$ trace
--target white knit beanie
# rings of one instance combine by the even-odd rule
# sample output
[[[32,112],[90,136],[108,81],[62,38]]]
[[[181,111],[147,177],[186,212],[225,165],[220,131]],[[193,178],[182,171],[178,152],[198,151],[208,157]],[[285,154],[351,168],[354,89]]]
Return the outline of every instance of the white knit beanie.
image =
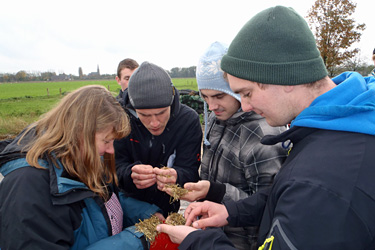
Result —
[[[231,90],[228,82],[224,79],[223,75],[224,73],[220,67],[222,57],[226,54],[229,46],[222,43],[215,41],[217,42],[212,43],[200,58],[198,64],[196,71],[196,77],[199,90],[204,89],[210,89],[219,91],[223,92],[232,96],[240,102],[240,95],[236,94]]]
[[[228,82],[224,78],[224,73],[220,67],[222,57],[227,53],[228,46],[222,43],[215,41],[217,42],[212,43],[200,58],[198,64],[196,71],[196,77],[199,90],[206,89],[217,90],[232,96],[240,102],[240,96],[232,91],[230,87]],[[204,140],[204,144],[209,147],[211,145],[207,139],[207,125],[208,117],[207,104],[208,103],[204,102],[204,117],[205,123]]]

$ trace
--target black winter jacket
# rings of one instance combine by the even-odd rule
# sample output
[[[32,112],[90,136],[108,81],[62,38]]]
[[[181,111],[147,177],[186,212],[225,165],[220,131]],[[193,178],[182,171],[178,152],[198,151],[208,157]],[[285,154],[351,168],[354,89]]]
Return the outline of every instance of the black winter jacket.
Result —
[[[187,182],[196,182],[199,178],[198,169],[200,165],[200,157],[202,137],[202,131],[198,114],[194,110],[187,106],[180,103],[178,91],[176,89],[176,95],[171,107],[171,115],[169,120],[163,133],[158,136],[154,136],[148,131],[137,117],[133,108],[130,103],[127,90],[124,93],[124,101],[125,109],[130,118],[131,126],[131,131],[130,135],[114,142],[117,173],[118,174],[120,186],[128,196],[154,204],[163,210],[164,217],[170,212],[177,212],[180,205],[179,201],[170,203],[171,197],[166,193],[158,190],[155,185],[145,189],[137,189],[131,177],[131,169],[134,165],[141,164],[148,164],[154,167],[161,167],[165,166],[172,167],[167,164],[169,158],[175,156],[173,167],[178,173],[177,183],[182,186]]]
[[[272,138],[264,138],[262,142],[272,144],[290,139],[293,143],[293,149],[276,177],[268,198],[266,193],[259,192],[241,202],[229,202],[225,204],[229,213],[228,221],[231,226],[245,226],[258,224],[263,211],[262,206],[266,204],[261,223],[258,241],[259,245],[266,243],[264,249],[312,249],[375,249],[375,170],[374,166],[375,158],[374,150],[375,146],[375,136],[350,132],[332,131],[310,128],[294,127],[288,131]],[[204,232],[200,231],[189,235],[182,243],[179,249],[206,249],[215,245],[215,249],[235,249],[220,230],[214,229]],[[212,236],[211,241],[206,239]]]

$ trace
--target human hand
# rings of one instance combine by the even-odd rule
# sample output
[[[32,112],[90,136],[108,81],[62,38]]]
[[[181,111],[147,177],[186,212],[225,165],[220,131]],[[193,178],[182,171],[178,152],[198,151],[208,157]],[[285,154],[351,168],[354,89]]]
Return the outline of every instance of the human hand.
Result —
[[[157,212],[153,215],[155,216],[162,222],[166,220],[165,218],[161,213]]]
[[[131,177],[133,180],[133,182],[138,189],[144,189],[149,187],[155,184],[156,182],[156,175],[154,174],[153,167],[150,165],[146,165],[140,164],[138,165],[134,165],[132,168],[132,172]]]
[[[159,224],[156,228],[157,231],[161,233],[167,233],[170,238],[170,239],[173,243],[180,244],[186,237],[186,236],[192,232],[197,230],[198,229],[189,226],[177,225],[179,226],[174,226],[166,224]]]
[[[177,180],[177,172],[175,169],[171,168],[166,168],[162,169],[158,168],[154,168],[154,174],[156,175],[156,179],[157,187],[162,192],[166,184],[175,184]]]
[[[195,183],[189,182],[184,185],[184,188],[189,191],[188,193],[180,197],[182,198],[179,199],[192,202],[195,201],[202,199],[206,197],[209,189],[210,187],[210,182],[206,180],[202,180]]]
[[[205,229],[207,227],[220,227],[224,226],[228,224],[227,218],[229,214],[225,206],[224,205],[208,201],[198,202],[190,203],[186,209],[184,214],[186,221],[185,225],[191,225],[195,228],[201,229]],[[198,216],[200,217],[198,221]]]

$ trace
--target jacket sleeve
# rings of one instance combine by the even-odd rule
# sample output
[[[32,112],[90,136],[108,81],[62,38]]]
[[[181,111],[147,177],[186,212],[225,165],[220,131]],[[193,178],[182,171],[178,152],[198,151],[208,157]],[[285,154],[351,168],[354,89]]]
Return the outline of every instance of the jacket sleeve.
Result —
[[[202,140],[202,131],[198,114],[192,119],[188,119],[183,122],[191,122],[187,128],[184,132],[185,133],[184,138],[178,145],[176,149],[176,156],[173,168],[177,171],[178,177],[176,182],[182,186],[187,182],[195,182],[199,180],[199,176],[198,169],[200,165],[201,144]]]
[[[282,189],[282,193],[275,197],[269,197],[273,200],[277,199],[277,204],[271,208],[267,206],[263,216],[273,219],[262,221],[262,227],[264,223],[269,230],[267,235],[259,235],[260,239],[265,239],[265,246],[264,250],[270,249],[274,250],[291,249],[342,249],[346,250],[353,249],[364,249],[371,248],[368,244],[373,241],[373,237],[369,231],[366,219],[362,218],[355,211],[355,207],[359,204],[352,204],[331,191],[310,183],[294,183]],[[366,198],[364,194],[362,201],[366,202]],[[267,216],[267,213],[274,214],[274,216]]]
[[[268,187],[247,198],[237,201],[230,200],[223,202],[228,212],[229,217],[227,218],[229,225],[237,227],[252,226],[259,226],[260,222],[261,221],[271,187]]]
[[[0,249],[26,249],[31,247],[34,249],[70,249],[74,242],[74,229],[79,227],[81,220],[79,207],[73,209],[69,206],[65,205],[55,206],[52,204],[49,184],[49,175],[47,170],[30,167],[25,167],[15,170],[4,177],[0,184],[0,219],[1,223],[0,236]]]
[[[105,249],[118,250],[130,249],[135,250],[139,250],[148,249],[147,244],[144,237],[142,233],[136,231],[135,225],[125,229],[120,233],[110,237],[100,240],[84,249],[89,250],[101,250]]]
[[[134,225],[140,221],[148,218],[155,213],[161,211],[157,206],[141,201],[128,197],[123,193],[119,191],[119,199],[123,210],[124,224],[125,229],[120,233],[113,236],[108,237],[97,242],[93,244],[86,248],[87,250],[106,249],[120,250],[127,249],[133,249],[137,250],[148,249],[145,247],[147,244],[143,235],[143,234],[137,231]]]
[[[263,211],[268,195],[267,189],[261,191],[254,195],[243,200],[235,202],[231,200],[224,203],[229,213],[228,221],[230,225],[241,226],[258,225],[262,216]],[[204,230],[198,230],[191,233],[183,240],[179,247],[180,250],[196,250],[204,249],[227,250],[236,249],[231,242],[226,236],[223,230],[218,228],[211,228]]]
[[[123,211],[124,223],[124,227],[130,226],[135,224],[142,220],[149,218],[154,214],[157,212],[162,213],[161,209],[155,205],[145,202],[129,197],[127,197],[124,193],[120,192],[119,193],[119,198]]]
[[[227,250],[234,250],[236,249],[230,241],[226,236],[222,229],[215,228],[203,230],[198,230],[191,233],[182,241],[178,249],[181,250],[198,250],[204,249]]]
[[[120,188],[132,191],[132,192],[136,192],[139,190],[135,186],[131,177],[131,170],[133,166],[137,164],[142,164],[138,161],[135,162],[133,158],[131,150],[132,146],[129,137],[126,137],[119,140],[115,140],[114,143],[115,152],[116,170],[119,182]]]

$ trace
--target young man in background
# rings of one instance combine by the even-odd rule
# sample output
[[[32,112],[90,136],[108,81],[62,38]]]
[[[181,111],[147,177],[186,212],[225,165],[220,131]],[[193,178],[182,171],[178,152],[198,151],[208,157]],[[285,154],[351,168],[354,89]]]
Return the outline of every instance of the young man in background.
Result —
[[[139,65],[135,60],[130,58],[126,58],[119,63],[117,70],[117,74],[115,79],[120,86],[121,88],[117,97],[116,98],[120,103],[123,107],[124,102],[123,98],[124,94],[123,95],[124,91],[128,88],[128,83],[131,76],[135,70],[135,69],[139,67]]]

